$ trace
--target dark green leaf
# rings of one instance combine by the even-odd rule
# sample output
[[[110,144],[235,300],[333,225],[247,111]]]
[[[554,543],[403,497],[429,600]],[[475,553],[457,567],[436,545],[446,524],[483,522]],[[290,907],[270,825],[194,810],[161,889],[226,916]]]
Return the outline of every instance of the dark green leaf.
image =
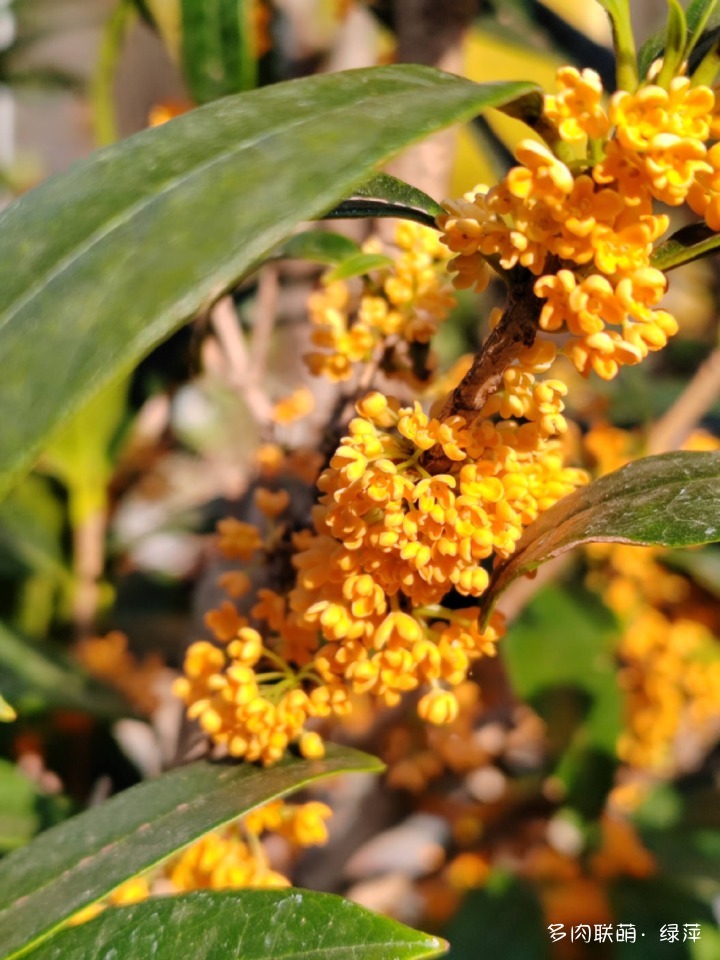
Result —
[[[117,909],[110,909],[88,923],[61,932],[26,955],[28,960],[109,960],[111,955],[126,960],[185,960],[313,960],[322,956],[323,960],[389,960],[420,960],[443,956],[447,944],[438,938],[417,932],[393,920],[375,914],[351,902],[333,895],[300,890],[285,890],[199,891],[179,896],[155,899]]]
[[[381,770],[380,762],[354,750],[329,746],[327,757],[319,762],[287,758],[267,770],[250,764],[198,762],[172,771],[156,779],[138,785],[40,835],[35,841],[0,861],[0,958],[10,958],[49,934],[81,908],[102,898],[125,880],[149,868],[211,830],[215,829],[260,805],[324,777],[340,772]]]
[[[507,874],[495,873],[483,889],[474,890],[469,893],[455,917],[444,932],[451,945],[449,960],[529,960],[550,960],[550,943],[541,906],[536,892],[529,884]]]
[[[396,178],[386,174],[379,174],[354,190],[351,196],[325,215],[327,219],[347,219],[377,217],[395,217],[415,221],[434,228],[436,217],[443,212],[443,208],[425,193]]]
[[[534,91],[524,96],[501,108],[502,112],[509,116],[522,121],[531,127],[535,127],[542,116],[544,99],[542,94],[538,91]]]
[[[599,815],[613,782],[617,738],[623,727],[623,703],[617,683],[617,666],[614,656],[618,630],[615,619],[596,597],[576,588],[551,587],[538,594],[509,629],[502,651],[513,689],[525,701],[529,702],[546,723],[551,753],[555,764],[554,777],[564,785],[566,803],[590,821]]]
[[[256,62],[254,47],[253,3],[249,0],[181,0],[182,63],[190,92],[194,100],[201,104],[232,94],[251,89],[256,85]]]
[[[696,223],[682,228],[657,247],[653,252],[651,259],[651,264],[658,269],[666,272],[679,266],[707,256],[716,254],[720,245],[720,234],[714,232],[704,223]]]
[[[513,580],[532,571],[545,562],[576,546],[591,542],[614,542],[644,545],[687,546],[720,541],[720,452],[699,453],[675,452],[641,459],[578,489],[557,503],[526,530],[513,555],[495,570],[483,605],[485,616],[489,613],[497,598]]]
[[[699,41],[706,29],[714,25],[716,18],[711,17],[719,0],[693,0],[686,11],[685,16],[687,27],[687,38],[685,52],[686,57]],[[663,55],[667,31],[665,27],[644,42],[638,54],[638,66],[640,77],[644,78],[653,62]]]
[[[632,925],[636,931],[636,942],[618,942],[613,953],[614,960],[656,960],[660,957],[666,957],[670,960],[692,960],[697,957],[695,948],[702,945],[702,939],[712,932],[716,925],[711,906],[697,897],[687,893],[672,880],[665,877],[638,879],[620,878],[611,884],[609,891],[615,922]],[[669,943],[660,941],[660,931],[666,924],[676,924],[679,931],[678,942]],[[684,939],[684,927],[685,923],[700,923],[700,944]]]
[[[279,258],[302,259],[329,265],[335,265],[362,252],[360,246],[349,238],[333,232],[318,230],[310,230],[298,233],[288,239],[273,253],[273,257]]]
[[[396,65],[307,78],[220,100],[101,151],[20,198],[0,217],[0,409],[13,410],[0,431],[0,496],[29,465],[52,431],[105,385],[121,377],[145,354],[202,308],[206,308],[292,232],[297,222],[322,216],[372,171],[408,144],[448,124],[470,118],[487,107],[500,106],[535,89],[529,82],[478,84],[429,68],[413,65]]]
[[[371,271],[392,266],[394,262],[391,257],[381,254],[361,253],[349,258],[339,265],[324,277],[326,283],[349,279],[367,274]]]

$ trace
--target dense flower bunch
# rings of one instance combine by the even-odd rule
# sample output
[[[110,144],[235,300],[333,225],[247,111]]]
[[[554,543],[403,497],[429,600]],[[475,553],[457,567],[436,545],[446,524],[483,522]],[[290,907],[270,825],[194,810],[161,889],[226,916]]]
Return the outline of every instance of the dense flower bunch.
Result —
[[[588,548],[592,566],[588,581],[617,615],[622,627],[617,653],[621,666],[619,681],[625,700],[626,724],[618,743],[618,756],[626,763],[636,768],[665,772],[673,771],[675,741],[682,731],[700,743],[710,733],[720,697],[720,647],[717,640],[717,620],[713,603],[685,576],[668,568],[662,561],[665,550],[655,547],[649,548],[596,544]],[[630,432],[599,425],[589,432],[586,443],[602,472],[612,471],[635,457],[637,444]],[[699,432],[688,439],[690,449],[718,449],[717,440]]]
[[[456,302],[445,269],[449,254],[434,230],[408,222],[401,222],[395,229],[394,240],[400,252],[395,260],[366,277],[359,297],[354,296],[349,284],[340,280],[328,283],[309,298],[309,310],[312,327],[311,342],[322,350],[307,353],[305,360],[312,373],[336,381],[348,380],[359,363],[381,359],[386,373],[411,377],[412,363],[408,357],[408,347],[412,344],[427,345]],[[363,248],[366,253],[379,254],[383,248],[379,240],[370,240]]]
[[[667,90],[649,81],[634,92],[620,91],[612,96],[607,111],[603,108],[601,80],[593,71],[564,67],[557,73],[558,94],[545,97],[544,119],[558,137],[549,145],[529,140],[520,142],[515,154],[519,162],[495,188],[479,187],[463,199],[445,204],[448,212],[439,219],[445,241],[455,254],[449,269],[455,270],[455,286],[483,288],[489,275],[488,262],[504,273],[522,267],[534,275],[534,294],[543,302],[538,327],[548,333],[566,333],[562,350],[584,376],[592,370],[605,379],[613,378],[620,366],[639,363],[649,352],[662,348],[678,328],[674,317],[657,307],[666,290],[665,274],[652,266],[653,245],[669,227],[667,215],[653,213],[653,200],[677,207],[685,202],[716,230],[720,224],[720,150],[706,142],[718,136],[720,114],[712,90],[683,76],[674,77]]]
[[[263,839],[270,835],[282,838],[290,854],[295,854],[305,848],[326,843],[328,834],[326,822],[331,815],[331,809],[326,804],[316,801],[290,805],[281,799],[260,807],[224,829],[208,833],[150,873],[125,882],[104,901],[80,911],[70,922],[74,925],[87,922],[108,906],[122,906],[141,901],[151,896],[164,895],[207,889],[214,890],[285,887],[291,885],[286,876],[273,868]]]
[[[655,201],[677,206],[685,202],[713,218],[712,150],[705,145],[718,126],[713,92],[679,76],[666,89],[648,81],[637,92],[619,91],[605,109],[598,75],[568,67],[559,71],[557,94],[546,97],[541,127],[549,145],[526,140],[516,149],[519,162],[499,184],[450,203],[439,221],[456,287],[483,289],[493,267],[511,286],[508,309],[489,318],[497,342],[519,296],[524,298],[524,330],[471,410],[452,400],[435,413],[373,390],[356,403],[357,414],[319,479],[311,530],[290,531],[282,516],[287,503],[280,492],[258,490],[258,507],[272,521],[270,533],[231,519],[221,528],[221,547],[230,558],[269,562],[281,543],[293,566],[282,591],[261,587],[245,618],[231,604],[209,616],[217,641],[192,645],[176,689],[207,734],[235,756],[272,763],[295,741],[305,756],[318,756],[324,747],[315,727],[323,717],[348,715],[355,694],[367,694],[392,707],[409,691],[419,691],[418,715],[437,725],[454,721],[460,708],[453,690],[465,682],[473,661],[492,652],[502,626],[497,617],[483,630],[478,621],[477,602],[487,589],[492,564],[511,555],[524,529],[548,508],[588,478],[565,464],[564,381],[544,378],[562,352],[584,376],[593,371],[607,379],[665,345],[678,324],[659,304],[667,288],[664,274],[651,265],[653,246],[668,227],[668,217],[652,210]],[[403,223],[394,236],[400,252],[394,266],[370,271],[356,297],[346,283],[331,283],[311,299],[312,341],[325,350],[308,355],[310,370],[334,380],[348,379],[360,361],[386,373],[402,373],[401,350],[427,344],[453,303],[443,273],[448,257],[433,232]],[[230,573],[223,583],[234,598],[251,586]]]

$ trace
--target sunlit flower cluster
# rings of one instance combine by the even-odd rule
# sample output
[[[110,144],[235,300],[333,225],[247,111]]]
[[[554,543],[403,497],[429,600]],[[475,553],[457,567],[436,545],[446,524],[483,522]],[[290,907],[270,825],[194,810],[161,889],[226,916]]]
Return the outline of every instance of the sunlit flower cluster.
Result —
[[[364,280],[358,297],[347,282],[340,280],[329,282],[309,299],[312,344],[321,349],[308,353],[305,359],[312,373],[337,381],[350,379],[359,362],[382,361],[384,372],[411,377],[413,362],[408,356],[408,346],[412,344],[427,345],[456,302],[445,269],[448,253],[433,229],[402,221],[395,230],[394,240],[400,252],[392,264],[373,270]],[[364,245],[364,252],[378,254],[384,249],[379,241],[373,240]]]
[[[534,276],[534,294],[543,302],[538,325],[544,332],[564,334],[563,351],[583,375],[593,371],[606,380],[614,377],[620,366],[639,363],[651,351],[660,350],[677,330],[676,320],[659,306],[666,289],[666,277],[651,264],[654,245],[668,228],[668,216],[652,212],[654,200],[675,206],[685,203],[705,217],[713,229],[720,227],[720,149],[706,146],[709,138],[717,136],[718,123],[714,91],[682,76],[674,78],[667,90],[648,82],[633,94],[622,90],[612,96],[607,111],[602,106],[602,85],[594,71],[565,67],[557,73],[558,94],[545,97],[544,119],[558,137],[551,145],[526,140],[516,147],[518,163],[496,187],[480,187],[460,200],[450,201],[438,222],[451,252],[456,287],[484,287],[491,265],[503,272],[523,267]]]

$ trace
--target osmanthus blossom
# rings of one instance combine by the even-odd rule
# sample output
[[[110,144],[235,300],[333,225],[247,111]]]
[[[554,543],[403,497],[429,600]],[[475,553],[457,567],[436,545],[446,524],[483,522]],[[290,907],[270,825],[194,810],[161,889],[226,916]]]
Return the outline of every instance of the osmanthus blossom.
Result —
[[[396,266],[373,272],[356,291],[344,281],[326,285],[309,303],[314,351],[306,358],[312,373],[337,381],[353,377],[359,364],[385,362],[384,372],[416,387],[413,371],[401,358],[430,340],[453,306],[447,270],[457,288],[483,290],[494,270],[508,285],[508,306],[491,317],[491,336],[454,393],[431,409],[373,390],[356,402],[356,415],[320,475],[310,529],[292,532],[285,519],[283,498],[262,492],[256,503],[267,519],[266,531],[234,519],[222,522],[220,546],[228,557],[268,565],[280,541],[291,558],[289,590],[263,588],[242,617],[232,605],[208,617],[217,641],[192,644],[176,691],[210,739],[231,755],[273,764],[293,742],[307,758],[324,752],[318,725],[324,718],[349,714],[355,694],[365,694],[393,707],[408,691],[416,691],[418,715],[436,725],[458,718],[458,696],[476,659],[493,654],[504,627],[498,615],[482,626],[477,614],[493,565],[511,555],[523,531],[558,500],[589,479],[585,472],[566,463],[564,400],[568,386],[554,371],[561,356],[581,373],[607,379],[665,346],[679,325],[661,305],[668,279],[652,262],[653,249],[669,228],[668,216],[655,205],[688,206],[716,230],[720,225],[720,113],[714,90],[679,74],[662,86],[651,78],[634,90],[620,90],[607,101],[596,73],[565,66],[557,73],[557,93],[545,97],[541,129],[546,141],[523,140],[516,149],[517,163],[495,187],[480,186],[462,198],[446,202],[437,223],[441,235],[407,223],[398,230]],[[235,597],[251,587],[225,575],[224,584]],[[512,322],[521,335],[506,336]]]

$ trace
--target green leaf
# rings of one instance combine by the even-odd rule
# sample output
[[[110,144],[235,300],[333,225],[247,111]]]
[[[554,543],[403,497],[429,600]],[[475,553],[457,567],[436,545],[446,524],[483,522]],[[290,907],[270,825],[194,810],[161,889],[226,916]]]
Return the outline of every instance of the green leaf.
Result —
[[[667,87],[677,72],[684,59],[687,31],[687,26],[684,11],[677,0],[667,0],[668,6],[668,16],[665,37],[663,60],[663,65],[657,80],[658,86]]]
[[[631,20],[629,0],[596,0],[607,12],[610,20],[613,36],[613,41],[616,57],[617,87],[622,90],[634,91],[638,83],[638,73],[636,60],[635,45]]]
[[[662,271],[666,272],[685,264],[701,258],[716,254],[720,246],[720,234],[714,232],[704,223],[695,223],[682,228],[653,250],[651,258],[651,265]]]
[[[112,955],[128,960],[177,960],[184,957],[199,960],[308,960],[322,956],[323,960],[388,960],[420,960],[443,956],[447,945],[439,938],[416,932],[398,922],[375,914],[338,896],[294,889],[272,890],[198,891],[178,896],[158,898],[128,906],[104,911],[98,918],[77,927],[64,930],[26,955],[28,960],[106,960]]]
[[[539,593],[510,627],[502,649],[502,654],[513,689],[523,701],[528,701],[547,725],[550,746],[555,762],[554,777],[565,786],[565,802],[588,819],[598,816],[613,782],[617,738],[623,727],[623,704],[617,682],[617,666],[614,655],[618,631],[616,620],[596,597],[576,587],[551,587]]]
[[[561,500],[528,527],[512,555],[494,571],[482,608],[486,618],[498,597],[514,579],[529,573],[545,562],[579,545],[591,542],[615,542],[640,545],[691,546],[720,540],[720,454],[715,452],[701,453],[675,452],[643,458],[576,490]]]
[[[40,835],[34,842],[0,860],[0,958],[10,958],[47,936],[80,909],[100,899],[130,877],[148,869],[206,833],[267,802],[329,775],[349,771],[379,771],[383,767],[376,759],[349,749],[330,746],[324,761],[310,761],[287,758],[267,770],[248,764],[199,762],[172,771],[160,777],[138,785]]]
[[[694,48],[707,29],[716,25],[718,18],[712,16],[717,8],[719,0],[693,0],[685,13],[688,35],[684,53],[685,59],[689,58]]]
[[[454,918],[443,932],[451,943],[450,960],[495,960],[549,960],[551,947],[541,904],[536,891],[529,883],[505,873],[495,872],[484,888],[470,891]]]
[[[329,283],[365,275],[374,270],[391,267],[395,263],[391,257],[381,254],[365,253],[361,253],[344,261],[324,277],[324,282]]]
[[[310,230],[293,235],[272,253],[274,258],[302,259],[329,265],[335,265],[362,252],[360,246],[348,237],[330,231]]]
[[[13,411],[0,432],[0,495],[30,465],[52,431],[106,384],[118,379],[165,337],[227,290],[292,232],[298,222],[322,216],[400,148],[450,123],[466,120],[488,107],[504,105],[536,88],[529,82],[478,84],[430,68],[414,65],[396,65],[307,78],[225,98],[107,148],[21,197],[0,216],[0,409]]]
[[[717,928],[711,905],[683,890],[673,879],[666,877],[651,877],[640,880],[623,878],[613,881],[609,887],[610,900],[615,923],[631,924],[635,927],[637,936],[636,942],[618,942],[613,953],[614,960],[655,960],[659,957],[666,957],[670,960],[691,960],[697,956],[695,949],[699,944],[683,939],[685,923],[700,923],[701,944],[704,933]],[[679,940],[670,944],[660,941],[660,931],[663,926],[670,923],[679,925]]]
[[[687,59],[707,28],[713,26],[716,18],[711,18],[714,11],[718,4],[718,0],[693,0],[685,13],[686,27],[686,37],[684,55]],[[667,26],[649,38],[642,46],[638,54],[638,66],[640,77],[645,78],[652,63],[663,55],[666,42]]]
[[[254,46],[253,3],[249,0],[181,0],[182,62],[190,93],[196,102],[202,104],[232,94],[251,89],[257,84],[257,73]]]
[[[355,190],[351,196],[325,215],[325,219],[348,219],[373,217],[384,218],[400,218],[414,221],[436,229],[435,218],[444,212],[442,206],[420,190],[411,186],[403,181],[387,174],[378,174]]]

